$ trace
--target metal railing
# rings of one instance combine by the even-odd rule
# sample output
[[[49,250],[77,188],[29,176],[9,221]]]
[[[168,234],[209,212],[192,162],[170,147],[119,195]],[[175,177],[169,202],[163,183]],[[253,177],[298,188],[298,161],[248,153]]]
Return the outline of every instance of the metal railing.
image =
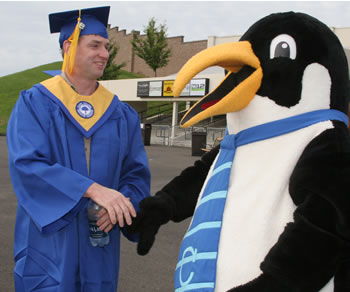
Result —
[[[225,129],[227,128],[219,128],[211,127],[207,127],[207,137],[209,137],[211,132],[211,137],[212,141],[215,141],[216,138],[219,138],[224,136],[225,134]]]
[[[163,142],[160,144],[166,145],[170,145],[169,141],[170,139],[171,127],[167,125],[157,125],[153,124],[152,127],[152,131],[155,131],[155,135],[153,135],[157,138],[161,138],[159,140]],[[151,143],[152,143],[152,135],[151,137]],[[153,142],[157,142],[155,141],[153,141]]]
[[[225,128],[205,127],[192,127],[184,129],[179,126],[172,127],[168,125],[152,124],[151,144],[158,144],[170,146],[178,146],[191,147],[192,133],[195,132],[205,132],[207,136],[207,144],[211,145],[215,140],[215,139],[219,137],[223,137],[225,132]]]
[[[215,127],[216,124],[221,122],[226,117],[224,115],[218,117],[214,119],[207,119],[201,122],[197,125],[192,127],[186,128],[185,129],[178,126],[171,127],[170,123],[163,123],[165,116],[167,116],[166,112],[169,112],[169,108],[173,105],[168,103],[156,106],[159,117],[153,116],[155,122],[157,120],[156,124],[152,123],[149,119],[152,117],[144,117],[145,112],[139,112],[141,121],[149,120],[147,122],[152,124],[151,137],[151,144],[159,144],[171,146],[174,145],[178,145],[187,147],[191,147],[192,133],[195,132],[206,132],[207,142],[209,145],[213,143],[217,137],[223,137],[225,133],[225,128],[219,127]],[[179,111],[179,117],[181,117],[186,111]]]

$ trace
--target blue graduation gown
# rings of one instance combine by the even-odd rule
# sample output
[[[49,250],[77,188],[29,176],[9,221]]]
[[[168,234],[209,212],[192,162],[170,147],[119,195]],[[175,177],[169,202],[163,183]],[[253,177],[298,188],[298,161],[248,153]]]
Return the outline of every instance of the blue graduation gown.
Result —
[[[18,202],[15,235],[14,253],[15,259],[15,281],[16,291],[61,291],[67,292],[80,291],[103,292],[116,291],[118,280],[120,245],[120,229],[116,225],[110,233],[110,244],[102,248],[92,247],[89,241],[89,231],[86,207],[88,200],[82,196],[93,182],[118,190],[130,199],[137,211],[139,201],[150,194],[150,173],[147,159],[141,136],[140,123],[137,113],[128,105],[121,102],[116,96],[112,96],[94,123],[84,128],[67,109],[69,106],[56,96],[44,84],[38,84],[29,90],[22,92],[14,108],[8,124],[7,137],[10,175]],[[90,176],[88,173],[84,147],[84,137],[91,137]],[[51,83],[60,87],[63,83],[58,75]],[[64,93],[74,93],[64,86]],[[129,236],[129,240],[137,240]]]

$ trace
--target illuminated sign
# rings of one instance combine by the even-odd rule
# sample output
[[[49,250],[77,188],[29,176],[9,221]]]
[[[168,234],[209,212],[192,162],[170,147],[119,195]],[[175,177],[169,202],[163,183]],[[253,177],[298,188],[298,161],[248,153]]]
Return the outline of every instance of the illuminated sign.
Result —
[[[149,96],[152,97],[158,97],[162,96],[162,81],[150,81],[149,84]]]
[[[208,79],[194,79],[190,81],[190,96],[198,96],[202,97],[202,96],[206,95],[207,91],[207,83]]]
[[[167,96],[172,97],[173,95],[173,88],[174,80],[165,80],[167,81],[163,81],[163,96]]]
[[[162,81],[141,81],[137,82],[137,97],[173,97],[173,88],[174,80],[166,80]],[[205,78],[199,79],[192,79],[185,87],[179,96],[196,97],[202,97],[206,95],[209,90],[209,79]]]
[[[180,96],[190,96],[190,81],[185,87],[181,93]]]
[[[140,97],[148,97],[149,95],[149,81],[141,81],[143,82],[138,82],[137,85],[137,96]]]

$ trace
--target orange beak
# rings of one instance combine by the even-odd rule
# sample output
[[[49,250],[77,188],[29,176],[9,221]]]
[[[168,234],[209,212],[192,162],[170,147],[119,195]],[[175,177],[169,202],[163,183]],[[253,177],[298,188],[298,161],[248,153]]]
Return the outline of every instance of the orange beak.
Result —
[[[212,47],[205,50],[192,57],[182,68],[178,74],[174,84],[174,96],[179,96],[186,85],[196,74],[211,66],[220,66],[229,71],[224,80],[211,92],[205,96],[192,106],[183,118],[180,123],[182,127],[186,128],[195,124],[202,120],[216,115],[220,115],[240,110],[247,106],[254,97],[261,84],[263,74],[259,59],[257,58],[252,49],[251,44],[246,40],[241,42],[224,44]]]

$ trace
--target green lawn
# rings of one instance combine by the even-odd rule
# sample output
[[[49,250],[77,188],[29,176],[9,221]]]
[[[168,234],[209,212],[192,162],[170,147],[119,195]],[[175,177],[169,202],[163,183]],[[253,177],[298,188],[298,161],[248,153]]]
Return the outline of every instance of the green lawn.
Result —
[[[8,120],[13,107],[20,94],[22,90],[30,88],[35,84],[51,77],[41,71],[47,70],[51,70],[60,69],[62,62],[53,63],[26,70],[21,72],[5,76],[0,78],[0,134],[5,134]]]

